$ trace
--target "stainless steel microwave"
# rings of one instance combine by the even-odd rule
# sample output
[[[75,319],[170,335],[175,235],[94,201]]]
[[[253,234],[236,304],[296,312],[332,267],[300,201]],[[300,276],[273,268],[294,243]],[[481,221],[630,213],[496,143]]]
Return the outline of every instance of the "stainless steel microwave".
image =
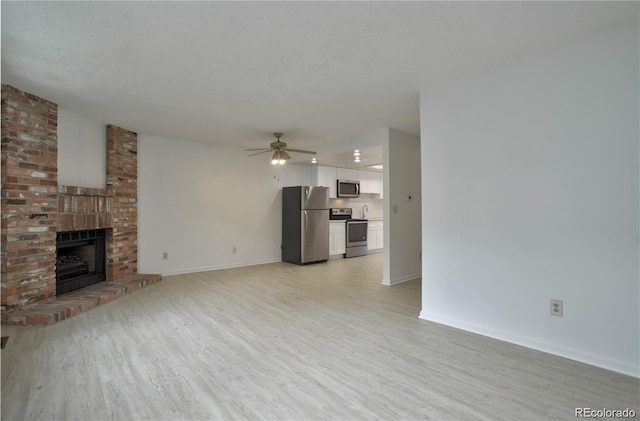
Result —
[[[360,182],[352,180],[337,180],[337,196],[340,197],[351,197],[351,198],[360,196]]]

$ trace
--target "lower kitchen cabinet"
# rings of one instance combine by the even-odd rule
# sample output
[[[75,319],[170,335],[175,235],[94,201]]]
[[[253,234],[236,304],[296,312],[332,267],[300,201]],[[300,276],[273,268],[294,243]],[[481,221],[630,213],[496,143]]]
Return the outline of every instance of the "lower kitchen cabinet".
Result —
[[[339,255],[345,253],[346,241],[346,225],[344,221],[338,221],[334,222],[330,222],[329,239],[329,255]]]
[[[383,221],[375,221],[369,220],[368,224],[367,245],[367,250],[377,250],[383,248]]]

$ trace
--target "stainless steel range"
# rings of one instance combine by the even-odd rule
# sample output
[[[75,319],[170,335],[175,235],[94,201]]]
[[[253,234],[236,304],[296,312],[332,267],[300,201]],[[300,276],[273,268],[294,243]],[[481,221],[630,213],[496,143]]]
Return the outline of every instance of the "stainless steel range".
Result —
[[[352,257],[367,255],[367,240],[368,220],[364,219],[356,219],[352,218],[352,208],[332,208],[330,214],[330,219],[335,220],[345,220],[346,226],[346,251],[344,256],[347,258]]]

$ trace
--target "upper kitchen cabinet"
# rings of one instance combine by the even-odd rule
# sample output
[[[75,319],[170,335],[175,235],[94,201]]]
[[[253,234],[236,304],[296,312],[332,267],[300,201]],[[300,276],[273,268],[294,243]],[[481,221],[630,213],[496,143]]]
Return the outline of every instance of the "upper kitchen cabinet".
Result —
[[[358,175],[360,181],[361,193],[365,193],[378,194],[382,197],[382,173],[378,172],[359,170]]]
[[[329,187],[330,198],[337,198],[337,180],[352,180],[360,182],[360,193],[365,194],[378,194],[382,199],[382,180],[383,174],[379,172],[353,169],[324,166],[318,165],[311,168],[311,185]]]
[[[354,169],[342,168],[336,168],[336,173],[337,179],[342,180],[347,180],[358,181],[359,179],[358,170]]]
[[[311,184],[315,186],[320,186],[329,187],[329,198],[337,198],[337,181],[336,168],[334,167],[320,166],[312,167],[311,176]]]
[[[359,180],[360,184],[360,193],[370,193],[369,188],[369,182],[368,171],[360,170],[358,172],[358,176],[357,180]]]

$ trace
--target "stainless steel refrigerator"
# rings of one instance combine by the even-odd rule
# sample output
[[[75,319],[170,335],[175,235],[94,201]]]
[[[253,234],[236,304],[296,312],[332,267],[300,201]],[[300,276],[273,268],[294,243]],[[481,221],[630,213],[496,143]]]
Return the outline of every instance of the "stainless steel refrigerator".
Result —
[[[296,186],[294,187],[284,187],[282,191],[282,261],[298,264],[304,264],[316,262],[327,261],[329,257],[329,191],[328,187]]]

